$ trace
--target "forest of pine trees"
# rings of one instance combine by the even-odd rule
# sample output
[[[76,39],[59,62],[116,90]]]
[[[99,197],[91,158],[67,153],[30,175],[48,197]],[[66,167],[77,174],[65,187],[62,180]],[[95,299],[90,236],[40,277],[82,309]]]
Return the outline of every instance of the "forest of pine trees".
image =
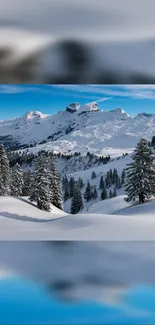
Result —
[[[17,197],[20,196],[26,196],[30,197],[30,200],[37,203],[37,207],[43,210],[50,211],[50,203],[62,210],[61,188],[60,183],[60,177],[55,167],[54,161],[52,155],[40,155],[35,158],[35,163],[33,171],[24,171],[18,163],[11,165],[7,154],[5,149],[3,145],[0,145],[0,196],[4,196],[9,195]]]
[[[62,193],[61,191],[61,179],[55,165],[53,153],[40,152],[37,156],[33,154],[27,158],[29,162],[29,168],[23,168],[21,161],[17,159],[16,154],[13,161],[9,159],[9,155],[6,151],[3,145],[0,145],[0,196],[12,195],[16,197],[27,196],[31,201],[36,203],[38,208],[49,212],[52,204],[59,209],[63,209],[62,201],[66,202],[69,198],[71,203],[70,212],[75,214],[82,210],[85,202],[89,202],[91,200],[96,200],[98,197],[102,200],[110,199],[117,196],[117,191],[123,187],[127,195],[126,201],[135,201],[137,198],[141,204],[147,199],[155,195],[155,174],[154,155],[151,147],[148,141],[142,138],[137,145],[132,155],[132,161],[125,170],[124,168],[119,176],[116,168],[109,170],[105,175],[101,175],[97,185],[95,180],[98,176],[95,171],[92,171],[90,176],[91,180],[84,184],[83,180],[80,176],[76,181],[73,176],[68,178],[66,174],[62,177]],[[154,145],[154,137],[151,144]],[[91,157],[89,152],[87,155]],[[62,198],[62,194],[63,192],[63,201]]]

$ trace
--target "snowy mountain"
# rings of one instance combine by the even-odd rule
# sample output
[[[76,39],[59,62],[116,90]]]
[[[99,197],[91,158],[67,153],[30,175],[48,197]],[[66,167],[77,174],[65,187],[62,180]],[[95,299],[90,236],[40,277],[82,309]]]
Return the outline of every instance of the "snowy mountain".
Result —
[[[155,133],[155,114],[150,114],[142,113],[135,116],[129,116],[123,109],[119,108],[109,111],[99,110],[98,104],[94,102],[81,106],[77,103],[73,103],[67,106],[65,110],[63,110],[54,115],[43,114],[37,111],[33,111],[27,112],[24,116],[7,121],[0,121],[0,142],[2,142],[8,147],[12,147],[15,149],[22,147],[35,147],[32,151],[49,150],[53,149],[57,152],[69,153],[70,152],[78,152],[85,153],[89,151],[95,154],[118,156],[124,153],[131,153],[139,139],[143,136],[149,140]]]

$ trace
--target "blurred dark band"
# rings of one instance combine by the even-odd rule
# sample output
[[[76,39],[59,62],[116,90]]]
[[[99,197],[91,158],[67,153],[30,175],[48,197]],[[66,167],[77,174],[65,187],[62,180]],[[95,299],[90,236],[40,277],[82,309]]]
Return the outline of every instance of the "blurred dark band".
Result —
[[[41,84],[45,83],[64,84],[144,84],[148,84],[155,83],[155,50],[154,46],[155,32],[155,22],[154,18],[155,4],[154,0],[95,0],[80,0],[76,2],[69,0],[53,0],[49,1],[45,0],[28,0],[25,2],[17,0],[6,0],[1,4],[0,19],[0,83],[24,83]]]
[[[123,57],[122,59],[126,62],[126,69],[120,67],[120,63],[117,67],[117,58],[116,60],[116,64],[112,64],[107,55],[107,46],[103,44],[92,44],[77,40],[69,40],[57,41],[54,45],[48,44],[40,48],[35,49],[26,55],[23,53],[18,59],[18,55],[14,54],[11,48],[0,48],[0,84],[8,83],[17,84],[17,83],[40,84],[44,83],[49,84],[87,84],[85,83],[94,84],[155,84],[155,74],[151,74],[148,72],[140,71],[135,71],[135,69],[129,69],[130,62],[128,62],[128,58]],[[115,46],[118,53],[119,53],[119,44],[111,46],[113,51],[115,51]],[[98,50],[102,55],[102,60],[98,61]],[[121,46],[120,44],[120,56],[121,54]]]

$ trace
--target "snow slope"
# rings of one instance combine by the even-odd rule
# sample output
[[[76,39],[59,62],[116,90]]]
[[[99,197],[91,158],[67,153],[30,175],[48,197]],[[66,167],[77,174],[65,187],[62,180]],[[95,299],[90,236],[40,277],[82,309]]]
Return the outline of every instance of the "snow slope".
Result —
[[[7,197],[0,197],[0,240],[87,240],[97,240],[110,241],[108,240],[124,241],[155,240],[155,219],[154,214],[155,204],[155,200],[152,200],[148,203],[138,206],[130,206],[124,202],[124,196],[120,196],[108,201],[99,202],[99,207],[96,203],[95,209],[86,213],[75,215],[68,215],[61,211],[53,211],[53,213],[44,212],[39,210],[34,206],[26,201],[26,200]],[[113,207],[110,211],[109,206]]]
[[[68,153],[77,151],[83,153],[90,151],[96,154],[110,155],[115,157],[127,152],[131,153],[136,144],[142,136],[150,140],[155,133],[155,114],[139,114],[134,117],[130,116],[120,108],[109,111],[100,111],[96,103],[90,103],[81,107],[77,103],[74,107],[76,111],[70,112],[67,109],[54,115],[48,115],[37,112],[29,112],[22,117],[7,121],[0,121],[0,141],[11,145],[11,142],[20,145],[38,145],[35,147],[28,150],[35,152],[43,149],[48,150],[52,149],[58,152]]]

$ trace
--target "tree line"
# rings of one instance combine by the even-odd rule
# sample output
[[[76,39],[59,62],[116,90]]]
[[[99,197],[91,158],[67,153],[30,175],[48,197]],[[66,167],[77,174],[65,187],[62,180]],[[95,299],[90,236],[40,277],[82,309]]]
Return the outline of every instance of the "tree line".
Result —
[[[40,155],[35,158],[34,167],[32,171],[24,171],[18,163],[17,163],[11,168],[9,163],[9,159],[3,145],[0,145],[0,195],[3,196],[9,195],[17,197],[20,196],[28,196],[31,202],[36,202],[38,208],[46,211],[50,211],[50,204],[53,204],[56,208],[62,209],[62,205],[60,180],[60,176],[55,166],[53,156],[51,153],[48,157],[45,155]]]
[[[99,181],[98,188],[95,186],[97,185],[91,186],[89,181],[88,180],[84,194],[83,196],[82,193],[82,188],[84,187],[84,183],[82,178],[80,177],[76,181],[73,176],[68,180],[67,176],[65,175],[62,180],[62,184],[64,195],[64,202],[65,202],[69,199],[71,199],[71,207],[70,212],[73,213],[77,213],[81,210],[82,210],[84,205],[83,202],[83,197],[87,203],[89,201],[92,199],[96,199],[99,195],[98,191],[99,189],[101,191],[100,198],[102,200],[115,197],[117,196],[117,192],[116,190],[121,188],[123,185],[125,181],[125,170],[124,168],[121,174],[121,177],[119,177],[118,172],[116,168],[112,169],[114,170],[110,169],[106,174],[105,177],[101,176]],[[92,180],[96,178],[97,176],[95,171],[92,171],[91,178]],[[112,190],[111,188],[113,185],[114,189]],[[109,192],[108,193],[108,188],[110,188]]]

